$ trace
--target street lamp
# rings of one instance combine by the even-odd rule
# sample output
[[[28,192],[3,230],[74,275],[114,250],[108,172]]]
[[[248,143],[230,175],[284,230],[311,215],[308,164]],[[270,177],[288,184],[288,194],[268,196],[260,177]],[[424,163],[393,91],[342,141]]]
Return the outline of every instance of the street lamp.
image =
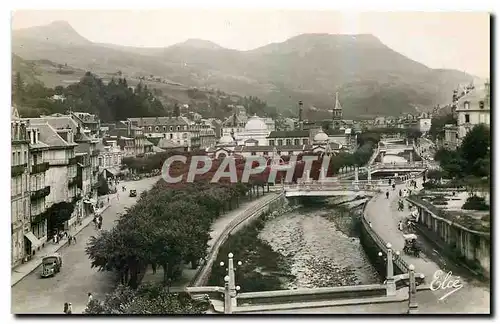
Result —
[[[227,274],[224,278],[225,284],[225,304],[224,302],[225,313],[230,314],[232,313],[232,306],[236,307],[237,303],[236,299],[237,293],[241,288],[240,286],[236,286],[235,281],[235,269],[233,259],[233,253],[228,253],[228,267],[226,268]],[[242,261],[238,261],[236,265],[240,266],[243,264]],[[219,266],[224,267],[225,263],[221,261]]]
[[[393,261],[397,260],[400,256],[400,252],[399,251],[395,251],[395,255],[393,255],[393,252],[391,243],[387,243],[386,248],[387,246],[387,256],[383,258],[386,262],[386,274],[387,272],[386,278],[387,294],[388,296],[392,296],[396,294],[396,288],[394,276],[394,272]],[[383,253],[379,251],[378,255],[379,257],[383,257]]]

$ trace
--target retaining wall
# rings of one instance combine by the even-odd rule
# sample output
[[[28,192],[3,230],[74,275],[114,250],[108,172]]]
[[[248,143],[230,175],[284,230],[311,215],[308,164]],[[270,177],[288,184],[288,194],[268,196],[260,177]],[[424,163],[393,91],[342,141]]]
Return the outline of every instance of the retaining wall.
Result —
[[[430,207],[421,202],[411,198],[407,198],[406,200],[417,207],[419,214],[418,223],[416,229],[425,237],[449,257],[468,267],[473,272],[478,273],[488,278],[490,277],[490,267],[491,261],[490,256],[491,250],[491,241],[489,232],[483,232],[470,229],[435,214]]]

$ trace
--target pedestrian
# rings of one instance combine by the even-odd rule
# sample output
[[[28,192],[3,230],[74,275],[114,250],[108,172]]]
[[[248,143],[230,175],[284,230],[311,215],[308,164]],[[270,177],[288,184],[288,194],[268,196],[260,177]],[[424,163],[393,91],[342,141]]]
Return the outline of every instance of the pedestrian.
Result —
[[[372,224],[373,223],[369,222],[369,227],[372,228]]]
[[[72,239],[71,235],[68,235],[68,245],[71,245]]]
[[[99,221],[98,224],[98,229],[101,230],[102,226],[102,222]]]
[[[389,191],[387,191],[386,194],[386,199],[390,198],[389,197]]]
[[[75,245],[77,243],[76,236],[76,235],[72,236],[72,238]]]
[[[402,197],[402,191],[400,188],[399,193],[399,197]]]
[[[395,190],[395,186],[396,187],[394,183],[392,185],[392,189]]]
[[[57,235],[55,234],[54,233],[53,239],[53,243],[56,244],[58,243],[57,239]]]
[[[103,219],[102,214],[98,216],[98,219],[99,223],[103,224],[102,223]]]
[[[93,296],[91,292],[88,293],[88,299],[87,304],[88,306],[93,299]]]
[[[66,314],[68,314],[69,305],[66,301],[64,304],[64,308],[63,312]]]
[[[108,205],[110,201],[109,195],[107,198]]]
[[[68,309],[67,314],[72,314],[72,303],[68,303]]]
[[[392,180],[390,178],[388,181],[389,186],[390,185],[391,185]]]

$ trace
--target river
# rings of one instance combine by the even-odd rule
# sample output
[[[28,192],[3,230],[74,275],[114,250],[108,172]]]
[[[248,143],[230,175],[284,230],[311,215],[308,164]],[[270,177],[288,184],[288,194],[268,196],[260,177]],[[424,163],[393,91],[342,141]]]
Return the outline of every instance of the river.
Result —
[[[375,269],[370,263],[353,228],[352,216],[348,213],[333,209],[332,198],[327,203],[306,207],[302,206],[287,213],[268,220],[259,235],[260,239],[268,243],[274,251],[278,252],[284,256],[288,264],[291,273],[295,278],[284,285],[283,289],[328,287],[335,286],[379,283],[380,279]]]

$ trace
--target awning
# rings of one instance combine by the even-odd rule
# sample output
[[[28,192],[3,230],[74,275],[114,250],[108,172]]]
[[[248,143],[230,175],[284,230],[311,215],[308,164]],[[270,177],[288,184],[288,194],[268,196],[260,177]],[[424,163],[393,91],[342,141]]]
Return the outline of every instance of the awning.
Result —
[[[118,175],[121,171],[119,169],[112,167],[110,168],[106,168],[105,170],[109,173],[114,176]]]
[[[31,232],[28,232],[24,233],[25,237],[30,241],[32,245],[32,249],[35,249],[42,245],[41,244],[41,243],[35,235]]]

